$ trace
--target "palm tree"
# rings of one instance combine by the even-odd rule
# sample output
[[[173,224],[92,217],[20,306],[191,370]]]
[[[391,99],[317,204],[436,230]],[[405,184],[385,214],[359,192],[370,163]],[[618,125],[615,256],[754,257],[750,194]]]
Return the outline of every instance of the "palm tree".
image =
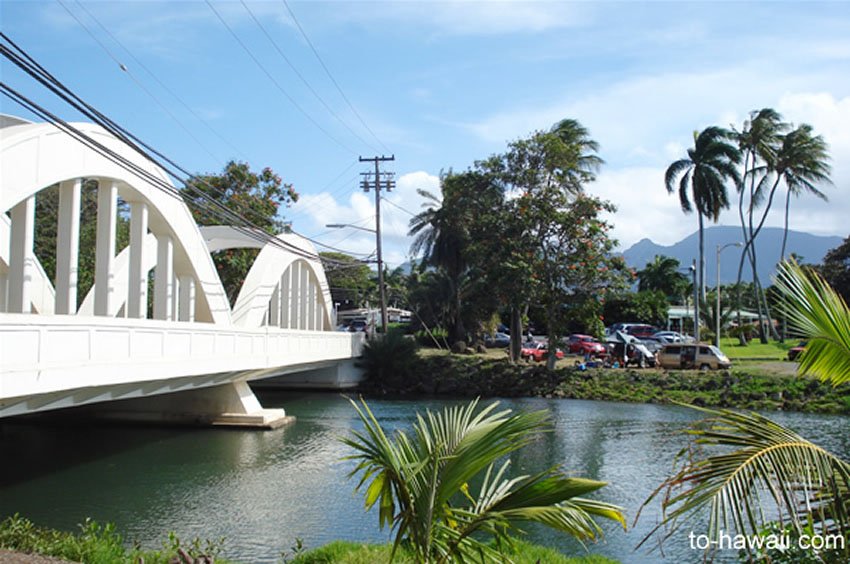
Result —
[[[739,176],[735,166],[741,159],[740,153],[736,147],[728,142],[731,132],[718,127],[709,127],[698,134],[694,132],[694,148],[688,150],[688,158],[677,160],[668,167],[665,174],[665,183],[668,194],[676,191],[676,182],[678,178],[678,193],[682,210],[687,214],[696,206],[699,226],[699,256],[700,264],[698,284],[701,297],[705,299],[704,221],[704,217],[717,221],[721,210],[729,206],[726,185],[727,178],[739,183]]]
[[[706,429],[702,423],[690,431],[701,448],[724,447],[722,453],[702,458],[688,458],[675,474],[664,482],[643,505],[663,491],[664,519],[640,544],[666,527],[663,536],[668,537],[709,508],[708,534],[710,540],[717,541],[721,533],[757,534],[772,522],[788,523],[793,533],[798,534],[807,529],[819,534],[840,534],[847,538],[850,533],[850,463],[819,447],[806,439],[760,415],[701,409],[711,415]],[[776,284],[784,299],[782,307],[794,331],[807,338],[810,342],[801,359],[799,369],[800,375],[811,375],[838,385],[850,381],[850,313],[845,302],[818,275],[795,264],[786,262],[780,265]],[[835,561],[846,562],[850,556],[850,544],[846,543],[837,553]]]
[[[647,263],[645,268],[637,273],[639,281],[638,290],[643,291],[658,290],[664,293],[669,299],[673,297],[680,297],[683,292],[683,288],[688,282],[687,278],[683,273],[679,272],[680,263],[676,258],[660,255],[656,255],[652,263]]]
[[[443,269],[450,283],[452,296],[450,308],[451,325],[447,328],[450,333],[450,339],[452,343],[463,338],[465,334],[461,314],[461,293],[462,277],[468,266],[465,250],[468,244],[468,238],[458,212],[428,191],[418,189],[417,193],[427,200],[422,204],[425,209],[410,220],[410,235],[415,237],[411,245],[410,252],[411,256],[423,255],[422,265],[430,265]],[[447,185],[452,177],[451,173],[441,176],[441,189],[445,200],[447,195]]]
[[[357,452],[346,459],[359,461],[351,476],[360,475],[359,489],[365,489],[365,507],[378,506],[380,527],[388,526],[396,532],[392,556],[401,543],[406,540],[417,562],[503,562],[499,547],[510,542],[509,534],[517,531],[517,523],[539,523],[582,539],[597,539],[602,531],[593,516],[614,520],[626,526],[621,509],[607,503],[578,497],[601,488],[606,483],[585,479],[567,477],[557,468],[530,475],[507,478],[510,461],[507,456],[533,441],[549,427],[545,411],[512,414],[510,410],[496,411],[496,402],[479,411],[475,400],[464,406],[447,407],[441,412],[418,415],[412,437],[400,430],[390,439],[363,401],[361,406],[351,401],[365,428],[342,441]],[[484,534],[497,540],[492,546],[482,541]]]
[[[827,162],[829,158],[828,145],[820,135],[812,135],[812,127],[805,123],[789,133],[784,137],[777,161],[777,171],[782,175],[787,189],[786,194],[784,229],[780,260],[785,260],[785,253],[787,238],[791,195],[798,196],[805,192],[827,201],[827,196],[816,188],[815,183],[832,184],[829,175],[832,169]]]
[[[763,182],[774,167],[777,153],[782,141],[781,135],[791,126],[782,121],[782,115],[770,108],[765,108],[750,113],[750,119],[745,121],[743,130],[736,134],[739,148],[743,155],[744,165],[744,172],[737,186],[738,194],[738,212],[745,244],[740,258],[736,283],[737,291],[737,302],[741,302],[740,289],[745,259],[749,258],[753,280],[753,287],[759,318],[760,337],[763,342],[767,342],[765,331],[762,291],[757,271],[757,261],[755,245],[754,218],[755,209],[760,205],[764,195],[762,188]],[[745,220],[744,209],[745,193],[749,202]],[[741,325],[740,315],[737,322]],[[760,175],[762,180],[756,182]]]
[[[569,150],[575,153],[575,167],[567,173],[571,178],[570,184],[574,187],[575,192],[581,191],[583,184],[595,180],[595,174],[604,162],[600,157],[595,154],[599,151],[599,143],[590,137],[589,131],[576,120],[567,118],[555,123],[550,129],[550,133],[555,135]]]

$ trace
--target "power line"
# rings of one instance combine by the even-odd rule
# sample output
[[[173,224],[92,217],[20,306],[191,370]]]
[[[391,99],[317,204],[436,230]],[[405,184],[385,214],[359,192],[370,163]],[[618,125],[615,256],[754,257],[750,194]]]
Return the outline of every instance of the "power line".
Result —
[[[387,146],[382,142],[368,125],[345,94],[340,86],[333,76],[304,30],[299,21],[290,7],[286,0],[281,0],[286,8],[297,27],[314,54],[327,75],[330,79],[344,100],[363,126],[386,152],[391,152]]]
[[[253,61],[267,77],[298,111],[308,119],[311,123],[331,140],[350,153],[354,154],[355,152],[345,144],[335,137],[322,126],[296,102],[294,98],[287,92],[273,76],[227,23],[209,0],[205,0],[206,3],[226,29]]]
[[[354,136],[365,145],[374,151],[375,148],[348,125],[326,102],[306,79],[285,54],[266,29],[250,9],[244,0],[240,0],[242,5],[284,61],[314,96],[335,119],[341,124]]]
[[[206,202],[192,202],[197,208],[210,214],[214,217],[232,222],[234,228],[259,241],[283,248],[306,258],[314,259],[317,255],[306,252],[297,247],[270,235],[246,218],[234,212],[202,191],[198,190],[193,184],[147,153],[133,141],[137,141],[143,146],[162,158],[182,172],[186,173],[184,169],[136,137],[85,102],[54,77],[1,31],[0,35],[21,54],[13,52],[5,45],[0,46],[3,55],[58,96],[89,118],[103,127],[144,157],[167,172],[172,177],[184,184],[187,191],[195,194]],[[36,115],[58,127],[85,145],[159,189],[174,197],[182,198],[180,192],[173,186],[106,147],[5,84],[0,83],[6,96],[15,101]],[[207,186],[214,191],[221,193],[204,180],[187,173],[191,179]]]
[[[413,213],[395,203],[391,201],[386,198],[382,197],[381,199],[385,202],[389,204],[403,212],[408,214],[413,217],[417,215]]]
[[[194,183],[202,184],[223,197],[222,192],[201,178],[193,175],[94,108],[70,90],[0,30],[0,37],[10,44],[17,53],[8,48],[5,44],[0,46],[0,53],[63,100],[112,134],[142,156],[184,185],[186,191],[194,194],[202,200],[192,202],[195,207],[218,219],[223,219],[238,231],[262,243],[274,246],[311,260],[318,260],[318,254],[309,252],[268,233],[245,217],[235,212],[196,187]],[[0,83],[5,95],[34,114],[57,127],[88,147],[149,183],[154,187],[186,202],[180,191],[169,183],[101,144],[86,134],[13,89],[4,83]],[[141,147],[150,151],[187,176],[183,177],[168,166],[158,161]],[[321,246],[328,246],[301,235],[306,240]]]
[[[142,90],[182,129],[193,139],[198,146],[202,149],[215,161],[221,161],[221,159],[214,154],[180,121],[150,90],[146,88],[112,52],[65,4],[62,0],[56,0],[101,48],[119,67],[121,71],[125,72],[138,87]],[[78,5],[83,6],[77,2]]]
[[[116,37],[110,32],[108,28],[101,23],[94,14],[87,9],[79,0],[75,0],[78,6],[117,44],[126,52],[129,57],[145,71],[161,87],[175,99],[200,122],[204,124],[214,135],[236,153],[247,160],[246,155],[231,143],[228,139],[223,136],[204,119],[200,116],[176,93],[140,60]],[[114,57],[112,57],[124,70],[130,74],[128,70]]]

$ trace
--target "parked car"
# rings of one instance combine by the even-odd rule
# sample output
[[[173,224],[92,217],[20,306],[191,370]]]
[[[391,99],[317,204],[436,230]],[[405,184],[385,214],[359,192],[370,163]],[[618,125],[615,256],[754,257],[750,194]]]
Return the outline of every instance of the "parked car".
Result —
[[[569,337],[567,342],[568,352],[572,354],[577,354],[595,356],[605,356],[607,353],[607,348],[595,338],[591,336],[580,334],[574,334]]]
[[[522,346],[520,353],[520,357],[527,360],[533,360],[539,362],[546,360],[548,356],[548,344],[543,342],[527,342]],[[556,348],[555,355],[557,359],[562,359],[564,356],[564,352]]]
[[[654,336],[652,337],[644,337],[639,339],[642,344],[653,354],[654,354],[663,348],[663,346],[668,343],[662,338],[658,338]]]
[[[510,344],[510,336],[502,332],[498,332],[492,335],[488,334],[484,335],[484,342],[486,347],[493,348],[507,348]]]
[[[634,324],[626,327],[623,331],[630,335],[631,335],[640,339],[653,336],[658,330],[657,328],[651,325],[645,324]]]
[[[667,344],[658,354],[659,363],[662,368],[671,369],[698,369],[702,370],[715,369],[725,369],[731,367],[731,360],[716,347],[704,344],[678,344]]]
[[[804,352],[807,345],[807,341],[799,341],[798,345],[788,350],[787,357],[789,361],[793,361],[797,359],[800,354]]]
[[[366,321],[362,320],[353,320],[349,325],[347,330],[350,332],[366,332],[368,329],[368,325]]]
[[[652,337],[661,339],[668,343],[691,342],[693,341],[693,337],[676,331],[659,331],[654,333]]]

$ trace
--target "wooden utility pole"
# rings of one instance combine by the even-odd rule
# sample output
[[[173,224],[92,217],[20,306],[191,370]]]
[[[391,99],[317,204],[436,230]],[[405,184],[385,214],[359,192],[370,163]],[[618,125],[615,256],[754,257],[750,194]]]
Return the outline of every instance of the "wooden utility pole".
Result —
[[[375,193],[376,225],[376,248],[378,271],[378,278],[381,314],[381,319],[384,335],[388,330],[388,319],[385,288],[382,256],[380,204],[381,196],[380,192],[382,187],[389,191],[394,187],[395,183],[392,179],[393,173],[383,173],[387,178],[382,180],[379,166],[381,162],[390,161],[394,161],[394,155],[387,157],[382,155],[369,158],[359,157],[359,162],[374,162],[374,181],[370,183],[367,176],[371,173],[361,173],[365,176],[361,182],[361,186],[365,192],[369,191],[370,187],[374,187]]]

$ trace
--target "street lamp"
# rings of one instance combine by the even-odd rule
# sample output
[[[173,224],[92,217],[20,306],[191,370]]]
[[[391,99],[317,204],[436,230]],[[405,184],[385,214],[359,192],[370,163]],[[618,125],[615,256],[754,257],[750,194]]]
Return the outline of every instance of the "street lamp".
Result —
[[[378,269],[379,291],[381,314],[381,320],[384,333],[388,331],[388,319],[386,301],[386,294],[383,273],[383,266],[381,249],[380,234],[377,229],[372,229],[352,224],[325,224],[329,228],[344,228],[348,227],[376,234],[377,246],[376,244]]]
[[[376,230],[356,225],[352,224],[326,224],[326,228],[343,228],[348,227],[365,231],[372,233],[376,233]]]
[[[720,345],[721,317],[720,309],[721,303],[720,276],[720,255],[723,250],[729,247],[742,247],[742,242],[735,242],[724,245],[717,245],[716,258],[716,290],[717,294],[716,301],[716,324],[715,345],[718,349]]]

